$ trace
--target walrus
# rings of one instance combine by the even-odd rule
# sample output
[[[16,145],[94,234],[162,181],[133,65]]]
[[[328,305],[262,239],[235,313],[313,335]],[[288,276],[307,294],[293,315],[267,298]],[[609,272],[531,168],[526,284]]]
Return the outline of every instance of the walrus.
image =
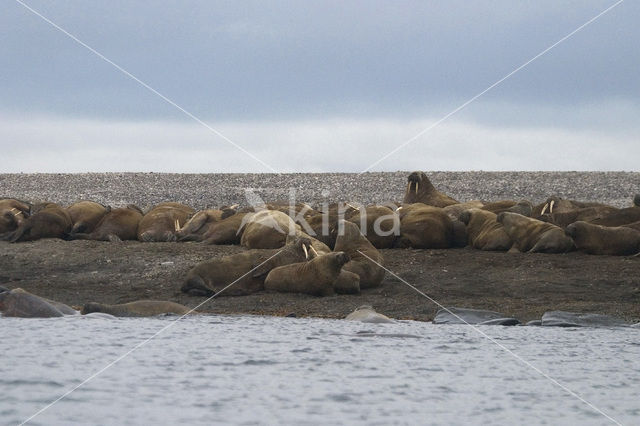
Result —
[[[169,202],[162,203],[154,207],[144,215],[138,226],[138,240],[145,242],[153,242],[176,241],[176,233],[189,218],[194,213],[194,209],[181,203]]]
[[[244,229],[243,225],[245,221],[245,216],[252,213],[239,212],[229,217],[225,218],[218,222],[212,223],[200,239],[205,244],[217,244],[221,245],[226,244],[239,244]]]
[[[353,321],[358,321],[366,323],[393,323],[394,321],[390,318],[386,316],[375,311],[371,305],[362,305],[346,316],[344,320]]]
[[[73,224],[71,231],[69,232],[70,236],[77,233],[91,233],[103,217],[110,211],[110,207],[106,207],[101,204],[91,201],[81,201],[70,205],[67,209]]]
[[[505,231],[503,225],[497,221],[497,215],[488,210],[478,209],[468,209],[460,215],[460,219],[466,226],[470,246],[474,248],[487,251],[506,251],[510,249],[513,244],[510,238]]]
[[[264,281],[269,271],[276,267],[292,263],[301,262],[307,259],[311,244],[309,239],[298,237],[290,237],[284,247],[280,249],[258,250],[250,250],[240,253],[213,259],[200,263],[189,271],[184,284],[181,288],[182,292],[195,296],[211,296],[219,292],[230,284],[234,283],[220,295],[235,296],[251,294],[264,289]]]
[[[0,292],[0,313],[8,317],[37,318],[42,318],[61,317],[65,315],[72,315],[78,313],[67,305],[40,297],[19,288],[13,290]]]
[[[295,224],[291,218],[286,214],[277,210],[263,210],[248,216],[244,216],[246,220],[240,241],[241,245],[250,249],[272,249],[282,247],[285,243],[287,235],[295,235],[295,233],[301,231],[301,227]]]
[[[591,221],[593,224],[612,227],[621,226],[639,221],[640,221],[640,207],[634,207],[630,207],[618,209]]]
[[[458,219],[461,213],[469,209],[476,208],[483,208],[484,204],[478,200],[472,200],[472,201],[450,205],[443,208],[444,212],[448,214],[452,219]]]
[[[77,239],[105,241],[117,242],[125,240],[136,240],[137,236],[138,226],[143,217],[142,211],[136,205],[129,205],[125,208],[118,208],[108,211],[91,233],[80,233],[72,234],[70,238]]]
[[[604,217],[620,209],[610,206],[596,206],[594,207],[585,207],[563,212],[546,213],[540,217],[540,220],[547,221],[563,228],[574,222],[581,221],[591,222]]]
[[[207,209],[205,210],[201,210],[195,213],[176,233],[177,241],[196,241],[207,232],[211,224],[221,221],[221,220],[236,213],[230,210],[214,209]]]
[[[606,206],[608,205],[600,203],[565,199],[557,196],[550,196],[545,202],[534,207],[531,217],[538,218],[546,214],[569,212],[575,210],[590,207],[595,207]]]
[[[574,248],[573,240],[565,234],[563,229],[555,225],[535,219],[523,216],[519,214],[510,212],[502,212],[497,217],[498,222],[502,224],[506,233],[513,242],[513,247],[522,252],[561,253],[568,252]]]
[[[358,210],[348,217],[348,221],[357,225],[365,236],[375,248],[384,249],[393,247],[395,241],[400,232],[400,223],[399,216],[390,207],[378,205],[374,205]]]
[[[567,226],[566,232],[573,240],[577,249],[590,254],[607,255],[632,255],[640,252],[640,231],[627,227],[607,227],[582,221],[578,221]]]
[[[436,207],[444,207],[455,204],[459,204],[458,201],[436,190],[425,173],[418,171],[414,171],[407,177],[408,183],[405,193],[403,204],[423,203],[424,204]]]
[[[72,220],[67,210],[53,203],[45,203],[45,206],[34,206],[35,213],[30,216],[25,220],[21,224],[15,231],[5,235],[5,239],[12,242],[31,241],[37,240],[43,238],[63,238],[67,236],[72,227]]]
[[[454,225],[452,220],[442,208],[430,206],[420,203],[416,203],[411,205],[403,206],[399,209],[400,221],[400,236],[396,241],[395,247],[405,248],[407,247],[420,248],[449,248],[453,245],[455,234]]]
[[[385,275],[385,269],[378,265],[384,264],[384,260],[382,254],[363,236],[356,224],[344,220],[340,220],[338,234],[334,250],[344,252],[349,256],[350,260],[344,265],[343,269],[358,275],[360,279],[360,288],[363,289],[371,288],[380,286]]]
[[[18,228],[29,215],[31,207],[29,204],[15,199],[2,199],[0,202],[0,235],[13,231]]]
[[[307,224],[313,232],[308,234],[313,236],[331,248],[335,247],[335,242],[337,235],[338,221],[342,219],[348,219],[358,212],[362,206],[357,206],[356,203],[342,202],[337,203],[333,203],[322,206],[318,213],[313,214],[305,218]]]
[[[490,325],[495,325],[514,326],[520,324],[519,320],[507,316],[501,313],[492,311],[464,308],[451,307],[438,310],[433,320],[433,324],[457,324]]]
[[[336,280],[333,283],[333,289],[335,293],[340,294],[356,294],[360,293],[360,277],[356,274],[342,269]]]
[[[530,201],[526,200],[514,201],[516,200],[503,200],[494,202],[486,203],[480,208],[496,214],[496,215],[503,212],[511,212],[520,214],[528,217],[532,216],[534,210],[534,206]]]
[[[329,254],[318,256],[307,262],[294,263],[278,267],[271,270],[264,281],[264,290],[271,291],[309,294],[316,296],[326,296],[334,294],[333,284],[338,277],[343,266],[350,260],[349,255],[341,251],[337,251]]]
[[[80,313],[84,315],[97,312],[109,314],[118,317],[146,317],[167,314],[183,315],[196,312],[183,305],[176,303],[167,301],[145,300],[141,300],[122,304],[111,305],[92,302],[86,303]]]

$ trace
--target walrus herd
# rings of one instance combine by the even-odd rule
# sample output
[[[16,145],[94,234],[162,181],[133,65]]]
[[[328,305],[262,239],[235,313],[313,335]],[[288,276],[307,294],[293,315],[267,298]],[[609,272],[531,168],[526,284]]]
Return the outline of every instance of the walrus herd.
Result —
[[[441,249],[468,246],[479,250],[536,253],[565,253],[576,249],[590,254],[630,256],[640,253],[640,193],[634,196],[632,206],[621,208],[590,201],[568,200],[553,196],[538,204],[525,200],[457,200],[437,190],[424,172],[412,172],[409,177],[402,202],[365,206],[350,202],[327,204],[314,208],[306,203],[265,203],[248,209],[236,205],[198,211],[179,202],[164,202],[144,212],[135,205],[114,208],[85,199],[66,207],[50,202],[32,203],[10,198],[0,200],[0,240],[16,243],[44,238],[80,239],[116,242],[126,240],[145,242],[198,242],[202,244],[239,244],[247,250],[234,255],[210,259],[193,266],[179,287],[181,291],[193,296],[240,296],[262,291],[292,292],[323,296],[333,294],[352,294],[381,285],[385,275],[384,259],[380,249],[399,248]]]

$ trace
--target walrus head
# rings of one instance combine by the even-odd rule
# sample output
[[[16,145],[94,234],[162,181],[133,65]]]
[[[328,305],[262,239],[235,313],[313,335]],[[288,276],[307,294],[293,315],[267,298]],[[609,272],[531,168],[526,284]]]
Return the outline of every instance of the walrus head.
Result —
[[[347,253],[343,252],[339,252],[335,253],[335,258],[337,262],[340,266],[341,267],[345,264],[349,262],[351,259],[349,255]]]
[[[414,171],[407,177],[408,183],[406,193],[413,193],[417,194],[422,183],[424,189],[427,187],[423,185],[432,185],[425,173],[420,171]]]
[[[572,238],[572,239],[576,237],[577,233],[577,227],[575,223],[572,223],[565,228],[565,235],[566,235]]]

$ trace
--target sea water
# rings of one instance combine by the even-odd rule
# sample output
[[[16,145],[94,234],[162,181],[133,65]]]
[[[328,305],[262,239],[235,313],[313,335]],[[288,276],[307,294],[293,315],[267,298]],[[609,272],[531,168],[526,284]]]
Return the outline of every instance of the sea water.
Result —
[[[19,424],[41,411],[27,423],[33,425],[99,424],[104,425],[182,424],[367,424],[536,424],[597,425],[613,423],[601,411],[622,424],[640,424],[640,329],[608,329],[521,327],[444,325],[408,321],[391,324],[367,324],[338,320],[282,318],[253,316],[204,316],[118,319],[71,317],[52,319],[0,318],[0,424]],[[54,404],[50,404],[75,387],[74,391]]]

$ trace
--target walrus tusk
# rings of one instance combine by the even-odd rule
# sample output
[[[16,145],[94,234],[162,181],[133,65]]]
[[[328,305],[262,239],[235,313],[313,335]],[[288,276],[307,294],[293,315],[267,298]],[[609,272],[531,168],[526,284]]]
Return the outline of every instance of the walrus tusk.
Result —
[[[413,182],[409,181],[407,187],[406,192],[409,193],[411,188],[411,183]]]
[[[416,181],[415,189],[415,193],[417,194],[419,186],[419,182]]]
[[[355,210],[359,210],[359,208],[354,206],[349,203],[345,203],[347,206]]]
[[[553,207],[555,202],[553,199],[550,204],[550,208],[549,211],[551,215],[553,212]]]
[[[13,208],[9,211],[12,212],[16,211],[17,212],[12,215],[17,216],[23,213],[23,212],[15,208]]]
[[[180,229],[179,221],[177,218],[175,221],[175,231],[179,231]]]
[[[307,258],[309,257],[307,249],[306,244],[303,244],[302,247],[305,254],[305,259],[309,259]]]
[[[311,244],[310,247],[309,246],[311,252],[317,257],[319,256],[319,255],[315,249]]]
[[[233,205],[228,208],[230,209],[237,209],[239,206],[239,204],[233,204]]]
[[[546,203],[543,208],[541,212],[540,216],[543,216],[545,213],[548,207],[548,203]]]

